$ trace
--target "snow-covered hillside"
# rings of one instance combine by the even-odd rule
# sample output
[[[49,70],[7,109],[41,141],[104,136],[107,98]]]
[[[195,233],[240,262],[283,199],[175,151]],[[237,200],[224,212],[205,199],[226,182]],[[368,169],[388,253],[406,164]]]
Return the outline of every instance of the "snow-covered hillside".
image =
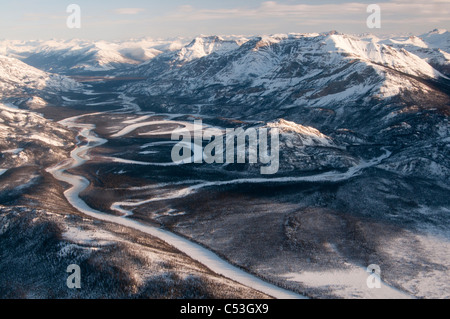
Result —
[[[61,282],[57,274],[67,275],[55,265],[76,257],[96,288],[81,297],[200,297],[253,296],[258,294],[210,273],[201,263],[224,276],[256,288],[247,276],[233,270],[207,248],[240,268],[293,291],[316,298],[398,296],[397,289],[413,297],[449,297],[448,272],[450,152],[450,95],[448,31],[436,30],[418,37],[386,37],[346,35],[335,32],[304,34],[279,34],[250,37],[232,36],[200,36],[191,41],[138,39],[123,42],[89,41],[0,41],[0,251],[12,252],[7,260],[0,259],[0,269],[15,269],[0,278],[0,298],[31,296],[67,296],[67,289],[57,294]],[[175,130],[195,131],[194,119],[205,122],[204,142],[219,143],[227,128],[258,129],[263,128],[278,129],[280,135],[270,135],[271,167],[278,168],[274,176],[261,176],[265,149],[262,139],[256,149],[250,130],[247,155],[261,155],[257,163],[176,164],[170,159],[175,142],[170,137]],[[370,263],[381,266],[384,289],[389,285],[389,294],[367,290],[365,269]],[[49,284],[40,289],[15,283],[30,279]],[[38,233],[38,250],[21,245]],[[29,261],[38,262],[48,260],[29,276]],[[111,269],[125,279],[111,282]],[[169,246],[152,237],[143,238],[143,233],[168,241]],[[227,153],[217,145],[214,156]],[[107,276],[95,277],[99,269],[106,270]],[[114,292],[114,287],[124,287],[126,294]],[[190,280],[195,273],[202,274],[202,280]],[[234,140],[225,136],[227,149]],[[243,130],[236,141],[246,137]],[[81,85],[69,77],[89,84]],[[11,283],[20,288],[11,291]]]
[[[428,63],[443,73],[448,74],[448,70],[450,43],[450,33],[445,30],[434,30],[420,36],[402,37],[395,36],[378,38],[372,35],[354,36],[344,35],[334,32],[323,34],[312,33],[308,34],[282,34],[256,37],[226,36],[199,36],[192,40],[180,38],[172,39],[153,39],[145,38],[111,42],[105,41],[89,41],[76,39],[72,40],[24,41],[4,40],[0,41],[0,54],[11,57],[18,58],[27,63],[45,71],[70,74],[92,72],[102,72],[133,67],[142,63],[146,65],[157,56],[163,55],[162,59],[174,66],[182,66],[187,63],[206,57],[220,56],[245,47],[246,43],[258,43],[251,48],[256,51],[279,44],[283,46],[288,41],[308,38],[312,40],[319,39],[324,42],[326,46],[321,48],[336,52],[340,51],[364,59],[408,70],[409,65],[405,59],[397,60],[398,54],[405,55],[409,54],[400,50],[394,54],[392,49],[403,49],[417,56],[422,62],[411,56],[406,58],[410,62],[415,59],[420,65],[418,69],[428,75],[434,72],[422,63]],[[254,61],[253,66],[257,68],[261,61]],[[392,59],[396,59],[395,65],[392,65]],[[329,35],[329,39],[322,38]]]
[[[403,39],[415,46],[400,46],[401,38],[388,40],[367,35],[355,36],[332,32],[320,34],[282,34],[254,37],[249,39],[210,37],[198,38],[178,51],[164,53],[128,72],[148,79],[123,86],[127,94],[139,97],[138,102],[144,110],[161,110],[183,113],[189,112],[249,120],[263,121],[282,130],[281,142],[283,151],[282,163],[288,171],[291,167],[314,170],[323,167],[343,168],[353,166],[366,150],[360,147],[352,156],[343,151],[341,147],[378,143],[382,145],[398,145],[405,148],[395,155],[403,161],[401,167],[392,163],[388,167],[403,174],[423,176],[425,171],[445,180],[449,178],[448,163],[438,165],[438,159],[446,156],[445,139],[448,135],[443,127],[447,125],[450,85],[448,77],[434,67],[433,63],[412,49],[417,47],[445,52],[447,32],[441,30],[432,32],[422,37]],[[428,145],[427,151],[421,152],[424,145]],[[308,145],[313,145],[315,149],[308,149]]]
[[[24,166],[39,165],[57,162],[64,159],[70,149],[74,147],[74,138],[75,136],[73,132],[56,123],[52,122],[33,112],[19,109],[10,103],[9,105],[0,103],[0,165],[2,169],[10,169]]]
[[[73,80],[63,76],[51,74],[45,72],[30,66],[17,59],[4,56],[0,56],[0,98],[15,96],[23,94],[32,94],[37,91],[58,92],[73,90],[80,88],[82,85]]]
[[[441,72],[448,76],[450,75],[450,31],[440,29],[436,29],[432,31],[419,36],[399,37],[394,37],[382,40],[378,39],[381,43],[389,45],[395,48],[399,48],[404,49],[416,55],[434,67]]]
[[[193,40],[190,44],[180,49],[177,53],[177,59],[178,65],[183,65],[183,64],[203,57],[208,56],[214,53],[223,54],[238,48],[239,46],[239,42],[235,40],[226,40],[221,37],[215,36],[210,37],[198,37]]]
[[[170,51],[180,49],[185,43],[183,39],[156,40],[144,38],[118,42],[96,41],[89,41],[76,39],[65,41],[61,40],[35,41],[14,41],[8,40],[0,41],[0,54],[21,59],[24,62],[43,70],[58,73],[68,74],[109,71],[119,68],[128,67],[142,63],[149,60],[166,51]]]
[[[287,112],[298,113],[301,108],[327,109],[336,120],[342,115],[348,116],[352,114],[344,109],[386,103],[390,104],[399,99],[407,99],[409,103],[419,104],[421,99],[429,95],[443,103],[449,98],[431,83],[447,81],[446,77],[421,57],[403,48],[390,45],[375,37],[359,37],[331,32],[323,34],[283,34],[230,40],[218,37],[197,38],[189,44],[177,51],[163,53],[138,67],[123,73],[146,77],[147,80],[125,86],[126,92],[133,95],[160,97],[171,110],[187,107],[178,105],[180,100],[203,105],[202,112],[227,115],[253,116],[257,119],[270,120],[285,116]]]

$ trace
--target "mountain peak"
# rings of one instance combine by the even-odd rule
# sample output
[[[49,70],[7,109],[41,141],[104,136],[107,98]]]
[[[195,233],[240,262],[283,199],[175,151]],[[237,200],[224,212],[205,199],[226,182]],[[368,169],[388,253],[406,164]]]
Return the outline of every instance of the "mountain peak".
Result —
[[[239,47],[238,41],[232,40],[227,40],[219,36],[198,36],[190,43],[179,50],[178,55],[178,60],[183,62],[187,62],[207,56],[213,53],[222,53],[230,51]]]
[[[445,29],[435,29],[430,32],[428,33],[431,34],[443,34],[447,32],[449,32]]]
[[[343,35],[343,33],[341,33],[335,30],[331,30],[331,31],[323,33],[323,35],[327,36],[332,35]]]

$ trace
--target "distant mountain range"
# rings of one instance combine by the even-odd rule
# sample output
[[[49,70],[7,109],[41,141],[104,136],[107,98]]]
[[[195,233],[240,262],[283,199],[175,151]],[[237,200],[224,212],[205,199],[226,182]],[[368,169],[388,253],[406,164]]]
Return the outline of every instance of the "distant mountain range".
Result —
[[[12,41],[8,40],[0,41],[0,55],[5,55],[11,57],[17,58],[30,65],[49,72],[68,74],[84,74],[88,72],[104,72],[113,70],[117,68],[129,67],[147,61],[164,52],[181,48],[183,44],[182,39],[172,40],[160,40],[141,39],[119,42],[74,40],[64,41],[57,40],[41,41]]]
[[[371,105],[387,102],[392,105],[392,100],[401,95],[410,103],[416,103],[426,94],[432,93],[434,98],[446,100],[437,87],[439,83],[448,83],[448,77],[443,73],[450,60],[440,61],[438,70],[430,65],[427,60],[403,49],[393,47],[374,37],[362,38],[332,32],[327,34],[298,34],[255,37],[248,40],[232,40],[215,37],[196,38],[191,43],[179,50],[160,54],[155,58],[124,73],[147,77],[146,81],[127,85],[124,89],[130,94],[150,97],[146,102],[156,104],[166,104],[168,109],[176,109],[180,106],[202,104],[202,112],[267,120],[292,114],[294,120],[308,121],[312,124],[318,123],[329,123],[334,127],[353,114],[341,109],[354,106]],[[448,39],[450,34],[446,32],[438,35]],[[166,102],[158,101],[158,97]],[[354,122],[353,127],[359,123]]]
[[[56,92],[79,90],[83,86],[66,76],[79,74],[141,79],[115,85],[113,89],[134,98],[143,110],[200,114],[265,123],[290,123],[312,127],[330,138],[333,144],[321,149],[320,156],[307,155],[315,160],[306,168],[315,169],[325,166],[338,167],[349,167],[361,153],[342,153],[342,149],[353,145],[395,145],[397,152],[387,169],[417,176],[434,176],[440,179],[450,179],[450,165],[448,153],[450,89],[450,32],[443,30],[434,30],[418,37],[378,37],[371,35],[348,35],[335,32],[307,34],[284,34],[251,37],[227,36],[201,36],[189,41],[181,39],[157,41],[146,39],[110,43],[75,40],[69,41],[5,41],[1,43],[2,53],[12,57],[0,57],[0,95],[26,97],[31,105],[47,103]],[[284,159],[287,168],[291,167],[293,160],[288,147]]]
[[[110,42],[106,41],[70,40],[34,40],[28,41],[0,40],[0,55],[17,58],[31,65],[43,70],[58,73],[74,74],[79,73],[109,71],[139,64],[150,61],[161,54],[173,52],[178,56],[178,60],[181,64],[201,58],[214,53],[222,54],[237,48],[246,43],[259,37],[227,36],[200,36],[192,41],[186,38],[166,39],[154,39],[144,38]],[[419,36],[385,36],[379,37],[372,35],[357,35],[351,36],[361,40],[371,41],[375,43],[384,44],[397,48],[402,48],[424,59],[444,74],[449,74],[449,61],[450,33],[445,30],[437,29]],[[290,34],[289,37],[319,37],[327,34]],[[287,37],[287,35],[277,35],[268,37],[273,39]]]

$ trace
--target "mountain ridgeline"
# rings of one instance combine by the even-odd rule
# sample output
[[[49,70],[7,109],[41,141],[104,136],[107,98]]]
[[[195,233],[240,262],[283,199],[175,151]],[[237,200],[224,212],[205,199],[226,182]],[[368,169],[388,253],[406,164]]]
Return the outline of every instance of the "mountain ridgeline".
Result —
[[[94,43],[78,40],[66,41],[28,42],[10,41],[4,42],[3,53],[10,57],[2,57],[0,68],[2,92],[8,92],[6,100],[31,105],[62,101],[57,92],[81,90],[83,86],[69,79],[67,75],[102,76],[109,78],[130,78],[138,80],[109,83],[111,88],[133,98],[143,111],[197,114],[254,122],[275,123],[281,119],[293,124],[317,129],[320,134],[326,134],[333,143],[320,148],[301,145],[315,165],[305,165],[314,170],[324,165],[324,161],[316,158],[333,158],[325,161],[325,166],[337,168],[350,166],[366,152],[365,146],[376,145],[392,147],[395,152],[386,168],[403,174],[448,180],[450,171],[448,139],[450,135],[448,122],[450,99],[450,32],[443,30],[434,30],[421,36],[379,38],[373,35],[347,35],[336,32],[308,34],[284,34],[246,38],[237,36],[202,36],[190,41],[185,39],[165,40],[142,39],[111,43],[105,42]],[[280,142],[290,144],[295,130],[288,130]],[[294,154],[285,147],[284,163],[292,163]],[[303,160],[294,160],[299,165],[286,164],[286,168],[304,168]],[[16,58],[34,65],[30,67]],[[52,71],[66,75],[52,75]],[[321,156],[313,155],[320,149]]]
[[[189,112],[234,119],[270,122],[282,119],[305,126],[311,126],[330,137],[334,146],[313,148],[315,153],[320,149],[320,155],[308,153],[308,158],[319,164],[312,167],[316,169],[322,165],[334,167],[346,167],[353,161],[352,157],[363,157],[367,151],[366,146],[377,145],[391,147],[395,154],[384,164],[384,168],[403,174],[448,180],[450,176],[449,148],[450,81],[448,75],[450,33],[442,30],[436,30],[420,37],[382,39],[367,35],[357,37],[333,32],[325,34],[296,34],[255,37],[250,39],[213,37],[199,37],[179,50],[164,53],[124,73],[147,78],[146,80],[130,83],[121,87],[127,94],[136,97],[142,109],[184,113]],[[299,156],[288,152],[281,157],[291,162]],[[291,130],[282,141],[289,140],[296,130]],[[312,150],[307,146],[303,146],[303,150]],[[329,159],[320,162],[319,157]],[[293,149],[286,146],[283,150]]]
[[[115,298],[274,298],[272,287],[266,295],[255,290],[253,275],[237,281],[242,269],[274,284],[309,297],[389,297],[448,298],[450,201],[448,196],[450,177],[450,32],[437,29],[419,36],[346,35],[338,32],[260,36],[202,36],[192,39],[155,40],[146,38],[112,42],[76,40],[64,41],[0,41],[0,257],[0,298]],[[176,164],[170,157],[174,144],[170,134],[177,128],[191,129],[194,120],[201,120],[205,127],[221,133],[227,128],[277,128],[280,134],[279,171],[272,176],[262,176],[259,163]],[[76,263],[83,271],[83,291],[66,290],[67,266]],[[377,264],[382,269],[383,289],[366,289],[366,266]],[[239,266],[231,277],[218,274],[230,264]],[[202,245],[192,248],[191,241]]]

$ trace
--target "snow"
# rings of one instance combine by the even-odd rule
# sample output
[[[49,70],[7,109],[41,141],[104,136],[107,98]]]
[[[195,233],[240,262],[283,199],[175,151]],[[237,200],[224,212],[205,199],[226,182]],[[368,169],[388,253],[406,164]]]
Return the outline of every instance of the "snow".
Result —
[[[335,270],[315,272],[291,273],[280,276],[290,281],[298,282],[308,286],[330,290],[338,296],[347,299],[355,298],[362,299],[412,299],[409,295],[394,288],[381,281],[381,288],[369,288],[367,284],[367,280],[370,274],[361,267],[351,266],[348,270]]]
[[[332,107],[338,104],[344,105],[347,101],[368,100],[372,97],[389,98],[404,92],[421,90],[428,93],[426,85],[393,71],[392,69],[414,76],[437,79],[445,76],[432,66],[443,64],[442,73],[450,63],[450,54],[443,49],[431,51],[426,39],[415,37],[402,37],[388,40],[372,36],[352,36],[343,34],[330,33],[326,34],[282,34],[253,37],[241,42],[234,39],[233,46],[222,51],[217,48],[218,43],[223,44],[225,38],[213,37],[199,37],[174,54],[163,53],[168,72],[154,75],[151,63],[140,66],[139,72],[150,76],[147,82],[132,84],[126,87],[130,92],[149,95],[179,94],[186,95],[195,94],[199,88],[209,88],[218,85],[225,86],[224,92],[232,93],[231,87],[242,85],[248,93],[233,94],[228,101],[237,105],[244,104],[249,100],[253,103],[258,99],[262,101],[264,97],[276,97],[279,101],[295,99],[284,108],[292,108],[298,105],[310,107]],[[220,56],[225,54],[229,63],[218,63]],[[204,98],[204,103],[213,103],[216,99],[212,93],[210,99]],[[365,78],[355,79],[355,74],[370,74]],[[206,61],[197,68],[195,62],[201,59]],[[437,36],[447,35],[441,30]],[[171,86],[173,82],[181,83],[175,87]],[[156,63],[158,71],[162,63]]]
[[[359,59],[365,60],[371,63],[376,63],[385,65],[406,73],[419,76],[425,75],[434,78],[442,75],[432,67],[425,61],[417,56],[405,50],[396,50],[396,49],[386,45],[377,43],[374,41],[365,41],[350,36],[342,35],[331,35],[327,41],[328,48],[332,50],[336,47],[340,52],[344,52]]]
[[[391,67],[395,67],[415,75],[422,74],[433,77],[440,75],[427,64],[430,52],[421,54],[419,49],[437,51],[432,55],[447,62],[450,50],[450,33],[445,30],[434,30],[425,34],[417,36],[379,38],[373,35],[353,36],[333,33],[321,34],[315,33],[303,34],[299,33],[266,35],[248,38],[241,36],[200,36],[189,42],[184,39],[151,39],[145,38],[122,41],[97,41],[77,40],[65,41],[61,40],[39,41],[16,41],[8,40],[0,41],[1,53],[11,58],[24,58],[35,55],[41,58],[50,60],[55,57],[76,61],[71,69],[83,69],[93,71],[112,70],[122,65],[146,65],[161,54],[168,54],[176,65],[182,65],[214,54],[221,55],[227,54],[237,50],[250,41],[254,40],[256,44],[252,51],[253,55],[243,57],[250,66],[247,70],[240,64],[234,66],[235,70],[226,71],[229,80],[237,80],[241,76],[247,77],[250,72],[262,76],[278,64],[278,53],[269,47],[288,42],[302,41],[302,39],[318,39],[326,45],[322,48],[305,47],[302,51],[323,49],[323,53],[344,53],[362,61],[374,63],[381,63]],[[219,78],[225,78],[223,73]],[[302,55],[298,55],[301,62]],[[443,51],[438,56],[439,50]]]
[[[165,167],[181,165],[178,163],[171,162],[167,163],[155,163],[139,161],[125,159],[114,157],[103,157],[104,160],[109,160],[112,162],[124,164],[134,165],[149,166],[156,166]]]
[[[8,170],[9,169],[4,169],[0,168],[0,176],[7,172]]]
[[[0,125],[0,138],[17,139],[16,134],[19,134],[25,127],[28,131],[28,135],[23,136],[25,142],[28,141],[35,141],[46,144],[51,146],[60,147],[64,146],[65,140],[64,135],[57,134],[60,132],[64,134],[68,132],[57,126],[48,127],[48,121],[38,114],[30,111],[18,109],[11,105],[0,104],[0,116],[4,125]],[[13,149],[7,149],[0,152],[10,154],[17,156],[26,163],[27,158],[26,154],[23,150],[23,148],[15,148]]]
[[[177,50],[187,43],[181,39],[154,39],[142,38],[122,41],[96,41],[75,39],[68,41],[63,40],[33,41],[24,41],[8,40],[0,41],[0,53],[9,57],[22,59],[33,55],[38,57],[43,60],[62,59],[69,61],[75,61],[72,65],[63,67],[69,68],[73,70],[100,71],[112,70],[121,65],[136,65],[143,62],[149,61],[164,52]]]
[[[369,161],[363,161],[357,165],[351,168],[346,172],[342,173],[342,172],[333,171],[309,176],[293,177],[265,178],[244,178],[231,180],[207,182],[202,181],[194,185],[179,189],[168,191],[165,196],[155,197],[145,200],[130,202],[118,202],[113,204],[111,208],[121,213],[125,213],[127,216],[133,214],[130,212],[121,208],[122,206],[135,207],[154,202],[185,197],[197,191],[208,187],[230,185],[272,183],[306,182],[327,182],[332,183],[350,179],[360,174],[366,168],[378,165],[385,159],[391,156],[391,152],[385,150],[385,154],[381,155],[379,158],[375,158]],[[163,164],[157,163],[152,163],[124,160],[116,158],[110,158],[114,161],[127,164],[140,165],[170,166],[175,165],[181,165],[176,163],[167,163]]]
[[[280,133],[284,133],[293,132],[300,134],[302,137],[302,141],[304,145],[314,145],[321,144],[325,146],[328,146],[332,144],[331,138],[323,134],[315,128],[301,125],[294,122],[292,122],[282,119],[277,122],[269,123],[266,125],[271,128],[278,128],[280,131]]]
[[[89,140],[88,144],[80,147],[72,152],[73,163],[61,164],[48,170],[57,179],[68,183],[73,186],[64,193],[70,204],[83,213],[91,217],[101,220],[111,222],[138,230],[161,239],[203,264],[215,272],[249,287],[253,288],[277,298],[302,298],[302,296],[267,283],[256,277],[241,270],[225,261],[209,250],[184,238],[169,232],[149,225],[145,225],[135,220],[127,219],[133,213],[122,208],[122,206],[138,206],[149,202],[184,196],[197,189],[210,186],[240,183],[283,181],[297,180],[298,178],[282,178],[270,180],[265,178],[257,179],[246,179],[218,182],[207,182],[189,187],[167,192],[164,196],[142,201],[113,203],[112,208],[122,213],[123,216],[112,216],[93,209],[80,199],[79,194],[89,186],[89,182],[85,177],[71,175],[66,172],[67,169],[74,168],[83,164],[87,159],[83,158],[89,149],[103,144],[108,141],[100,138],[92,134],[93,125],[85,124],[75,124],[77,117],[63,121],[67,126],[79,128],[82,135]],[[376,164],[392,154],[387,152],[383,156],[361,164],[345,173],[331,172],[309,177],[299,178],[302,180],[323,180],[328,181],[339,180],[353,176],[363,169]],[[394,293],[388,288],[389,295]]]
[[[300,295],[265,282],[258,278],[230,264],[209,250],[182,237],[161,229],[122,217],[112,216],[90,208],[85,202],[80,199],[79,194],[89,186],[89,181],[83,177],[68,174],[65,170],[77,167],[85,163],[87,159],[82,158],[90,148],[96,147],[104,144],[108,141],[97,137],[92,134],[93,125],[74,123],[80,116],[61,121],[67,126],[79,128],[82,135],[89,140],[88,145],[82,146],[72,152],[73,163],[67,164],[61,164],[47,170],[57,179],[68,183],[73,186],[64,193],[70,204],[78,210],[86,215],[99,220],[110,222],[137,230],[163,240],[170,245],[203,264],[218,274],[257,290],[277,298],[286,299],[292,299],[305,298]]]
[[[0,56],[0,92],[13,92],[18,89],[23,88],[29,88],[31,87],[36,90],[65,91],[79,89],[82,85],[73,80],[66,77],[47,73],[30,66],[17,59],[4,56]],[[0,93],[0,97],[4,94]]]
[[[139,154],[144,155],[155,154],[159,152],[155,151],[141,151],[143,152],[139,152]]]
[[[88,103],[85,105],[90,106],[98,106],[107,105],[114,104],[117,102],[115,101],[107,101],[103,102],[93,103]]]
[[[24,150],[23,148],[15,148],[17,149],[12,149],[1,151],[1,153],[5,153],[17,155],[18,154]]]
[[[450,34],[448,31],[440,29],[441,30],[435,30],[419,36],[397,36],[384,38],[377,41],[380,44],[385,44],[396,49],[401,52],[405,50],[417,56],[424,61],[433,65],[441,66],[445,71],[450,65]]]
[[[126,96],[125,94],[120,94],[119,97],[122,101],[122,105],[124,106],[124,110],[127,111],[132,111],[135,113],[139,113],[141,110],[138,104],[136,103],[134,103],[135,98]]]
[[[62,143],[51,139],[52,138],[45,137],[47,136],[34,134],[28,138],[40,141],[46,143],[46,144],[58,147],[62,147],[63,145]]]
[[[317,107],[362,96],[374,89],[384,98],[394,97],[405,89],[415,90],[418,85],[387,71],[385,66],[413,75],[435,78],[443,76],[428,63],[431,55],[439,53],[445,63],[449,61],[448,46],[449,33],[445,30],[436,30],[419,37],[398,37],[385,40],[374,37],[360,38],[338,34],[327,35],[318,47],[302,48],[297,55],[290,55],[289,59],[297,59],[299,63],[305,63],[305,53],[326,55],[326,66],[335,64],[336,68],[351,60],[357,61],[349,71],[361,71],[367,66],[373,67],[381,78],[378,86],[371,83],[352,84],[340,92],[315,98],[311,98],[318,91],[312,91],[303,99],[298,99],[298,103]],[[358,175],[365,168],[379,164],[392,154],[387,152],[379,158],[356,165],[345,172],[332,171],[312,176],[273,178],[253,178],[211,182],[198,181],[192,186],[173,189],[160,196],[140,200],[115,203],[110,207],[124,215],[119,217],[106,215],[87,206],[77,195],[90,184],[86,179],[68,174],[64,165],[51,170],[55,177],[74,186],[65,193],[73,206],[92,217],[114,222],[152,234],[188,251],[196,258],[231,276],[258,286],[258,282],[231,269],[218,257],[173,234],[123,218],[132,215],[131,211],[124,209],[163,200],[183,197],[201,189],[214,186],[260,183],[313,182],[317,181],[334,182],[345,180]],[[217,83],[230,84],[249,79],[253,74],[260,77],[254,80],[254,85],[261,85],[267,95],[280,91],[280,87],[290,85],[294,87],[317,73],[309,73],[301,77],[290,79],[270,78],[281,66],[282,56],[270,47],[288,41],[296,41],[304,37],[315,39],[324,35],[284,35],[262,36],[251,53],[236,61],[211,79],[196,79],[194,84]],[[331,286],[343,297],[400,298],[403,294],[384,283],[381,290],[368,290],[365,286],[367,275],[364,269],[353,265],[349,269],[324,272],[306,272],[298,274],[285,274],[285,278],[308,285]],[[41,46],[41,53],[68,49],[68,55],[85,48],[96,60],[76,66],[87,70],[112,69],[115,63],[132,63],[152,59],[163,52],[158,49],[137,46],[126,52],[121,44],[101,42],[95,44],[76,42],[64,44],[50,41]],[[69,79],[54,76],[30,67],[13,58],[0,56],[0,90],[32,85],[37,88],[60,90],[79,87]],[[170,50],[179,50],[176,54],[180,63],[190,62],[214,54],[224,54],[235,50],[248,41],[226,40],[220,37],[199,37],[186,46],[170,43]],[[149,121],[149,114],[124,121],[124,127],[118,127],[112,138],[122,137],[146,126],[161,126],[139,135],[152,136],[172,134],[175,129],[183,128],[192,132],[194,127],[192,122],[161,120]],[[315,129],[284,120],[267,124],[279,128],[282,133],[296,133],[303,137],[305,145],[332,145],[332,139]],[[441,292],[446,290],[446,277],[441,271],[422,272],[413,280],[406,282],[403,286],[423,297],[432,292],[431,282],[439,282]],[[75,124],[74,118],[64,121],[66,125],[82,129],[82,134],[90,140],[90,144],[79,148],[72,153],[74,163],[69,168],[84,163],[89,149],[107,141],[91,135],[92,125]],[[443,167],[438,163],[430,161],[415,163],[398,163],[393,169],[408,173],[413,165],[423,165],[430,174],[441,174]],[[0,110],[5,119],[24,121],[29,114],[12,106],[0,104]],[[438,248],[442,249],[442,241],[432,237],[421,237],[422,244],[435,254]],[[95,235],[80,232],[77,239],[77,229],[65,232],[67,238],[79,243],[86,242]],[[149,165],[170,166],[176,163],[152,163],[115,158],[109,158],[114,162],[133,165]],[[59,141],[40,134],[34,134],[29,137],[57,147],[64,146]],[[129,97],[122,95],[122,99],[128,110],[140,111],[139,106]],[[336,73],[314,87],[320,87],[330,81],[345,77],[346,73]],[[40,105],[46,102],[38,97],[33,97],[29,102]],[[141,148],[173,143],[169,142],[149,143]],[[269,289],[273,294],[285,293],[266,286],[262,284],[263,289]],[[22,149],[12,149],[2,153],[19,154]],[[152,154],[154,151],[145,151],[140,154]],[[0,169],[0,176],[8,170]],[[74,101],[63,96],[64,101]],[[24,44],[22,53],[28,50]],[[418,49],[426,49],[422,55]],[[176,128],[168,130],[167,125]],[[321,58],[313,62],[321,63]],[[418,88],[427,91],[425,86]],[[399,113],[391,113],[391,117]]]
[[[62,99],[67,102],[77,102],[77,100],[73,100],[68,98],[64,96],[61,96]]]
[[[62,234],[64,239],[76,244],[83,245],[90,245],[95,244],[95,246],[102,246],[107,245],[113,242],[118,240],[117,236],[109,232],[102,230],[88,230],[82,229],[78,227],[69,226]]]
[[[192,61],[214,53],[221,54],[231,51],[238,48],[239,46],[237,42],[232,40],[226,40],[220,37],[197,37],[188,45],[184,47],[179,51],[178,56],[178,61],[183,63]]]
[[[125,124],[134,124],[145,120],[151,117],[147,115],[145,116],[143,116],[129,120],[122,122]]]
[[[447,232],[437,229],[425,229],[424,231],[411,233],[416,243],[417,251],[411,253],[409,246],[405,246],[401,237],[390,241],[385,248],[385,252],[394,260],[399,260],[403,263],[413,263],[419,256],[424,257],[432,263],[433,260],[439,260],[440,265],[450,265],[450,239]],[[449,271],[444,267],[423,267],[418,273],[400,282],[400,284],[403,289],[412,293],[419,298],[423,298],[434,299],[432,298],[446,299],[450,298],[450,292]],[[421,207],[420,210],[426,213],[431,209],[426,207]],[[450,211],[446,208],[441,208],[445,213]]]
[[[148,121],[137,123],[132,124],[127,126],[115,134],[111,135],[112,138],[122,137],[131,133],[139,128],[149,126],[159,126],[158,129],[154,129],[149,132],[138,134],[144,136],[169,135],[176,131],[186,131],[193,132],[195,128],[194,123],[181,121],[165,120],[155,120],[153,121]],[[215,134],[220,135],[224,133],[219,129],[215,129],[203,124],[202,130],[206,130],[209,135]],[[163,128],[166,126],[172,126],[177,124],[177,127],[169,129],[170,130]]]
[[[7,104],[1,103],[0,104],[0,109],[15,113],[20,113],[21,111],[18,107],[10,103],[5,103]]]
[[[48,103],[40,97],[35,96],[31,98],[26,102],[26,103],[28,107],[34,108],[46,106]]]
[[[419,37],[432,48],[436,48],[441,49],[449,53],[450,53],[450,32],[444,29],[436,29],[432,31],[422,35]]]

